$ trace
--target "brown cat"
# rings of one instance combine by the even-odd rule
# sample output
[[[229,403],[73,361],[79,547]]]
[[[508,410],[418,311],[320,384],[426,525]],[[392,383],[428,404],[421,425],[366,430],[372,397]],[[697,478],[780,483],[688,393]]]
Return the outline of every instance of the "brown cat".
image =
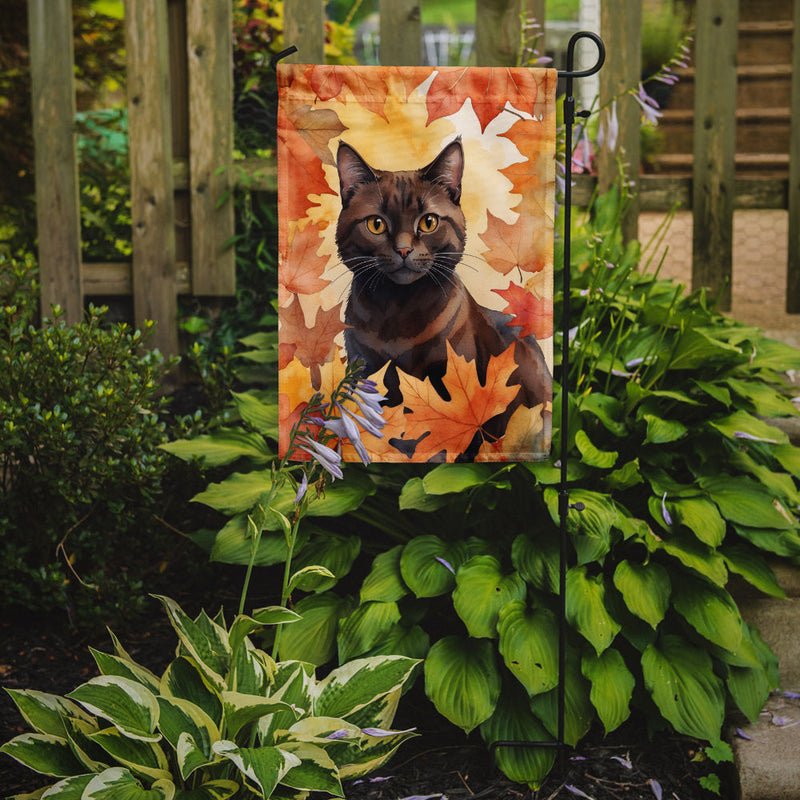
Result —
[[[362,358],[369,375],[391,362],[385,378],[390,406],[402,402],[396,368],[420,379],[428,377],[442,398],[450,399],[442,381],[447,366],[446,341],[460,355],[476,362],[478,377],[484,383],[489,357],[499,355],[514,343],[517,368],[507,383],[522,387],[507,411],[484,428],[493,436],[502,436],[508,419],[520,403],[530,408],[551,399],[552,381],[541,349],[533,336],[519,339],[511,317],[478,305],[455,272],[466,247],[466,221],[460,205],[464,158],[461,142],[457,139],[445,147],[434,161],[418,170],[388,171],[371,168],[352,146],[340,142],[337,159],[342,205],[335,239],[342,262],[354,273],[344,319],[350,327],[344,332],[348,359]]]

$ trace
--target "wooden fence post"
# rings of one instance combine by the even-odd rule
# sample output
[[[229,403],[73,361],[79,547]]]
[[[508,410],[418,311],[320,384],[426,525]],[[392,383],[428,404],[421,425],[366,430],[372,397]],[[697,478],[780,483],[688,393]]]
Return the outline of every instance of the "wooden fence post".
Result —
[[[476,39],[475,43],[476,65],[481,67],[516,66],[519,54],[519,45],[521,37],[520,22],[520,0],[476,0]]]
[[[310,64],[324,64],[324,41],[325,37],[324,24],[325,19],[324,0],[290,0],[284,4],[284,42],[286,47],[293,45],[298,48],[298,52],[286,59],[286,62]]]
[[[128,95],[133,243],[133,259],[132,272],[135,320],[138,325],[147,319],[158,321],[153,341],[154,346],[166,354],[178,353],[176,292],[175,217],[172,163],[172,130],[170,108],[170,77],[169,72],[167,6],[165,0],[127,0],[125,22],[128,77]]]
[[[379,9],[380,41],[379,58],[382,66],[416,66],[422,64],[422,32],[420,4],[419,0],[380,0]]]
[[[29,41],[32,88],[33,133],[35,144],[35,181],[42,316],[50,316],[50,306],[58,304],[64,309],[64,319],[69,324],[78,323],[83,318],[83,298],[81,276],[80,213],[76,139],[74,126],[75,116],[73,33],[71,0],[29,0]]]
[[[698,0],[696,7],[694,138],[693,181],[693,246],[692,287],[696,289],[704,286],[720,297],[720,310],[730,310],[733,248],[733,213],[735,197],[735,152],[738,20],[738,0]]]
[[[598,155],[598,169],[599,191],[608,191],[619,176],[619,162],[623,164],[623,179],[632,185],[632,200],[622,223],[623,238],[628,241],[638,238],[638,220],[640,208],[639,179],[641,152],[640,140],[641,108],[637,100],[627,92],[641,81],[641,48],[642,4],[637,0],[607,0],[601,4],[601,31],[607,54],[605,65],[599,74],[599,103],[602,110],[601,124],[606,132],[606,139]],[[618,133],[615,142],[609,142],[610,117],[615,107],[618,123]],[[613,102],[613,106],[604,107]]]
[[[790,162],[788,202],[789,221],[786,311],[792,314],[800,313],[800,3],[794,2],[793,59],[791,94]]]
[[[234,295],[236,290],[235,271],[235,251],[229,243],[234,234],[233,178],[231,171],[233,159],[233,74],[232,51],[232,5],[230,0],[189,0],[187,7],[187,49],[189,66],[190,178],[192,234],[191,263],[192,293],[196,295]]]

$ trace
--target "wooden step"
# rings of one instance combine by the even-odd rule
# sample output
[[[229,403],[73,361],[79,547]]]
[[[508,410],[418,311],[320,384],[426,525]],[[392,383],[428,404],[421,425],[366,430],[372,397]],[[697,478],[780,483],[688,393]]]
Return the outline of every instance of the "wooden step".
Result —
[[[747,66],[768,63],[791,63],[792,53],[793,22],[789,20],[763,21],[743,21],[739,26],[739,35],[737,51],[737,63],[741,66]]]
[[[739,0],[739,18],[740,22],[744,22],[764,20],[793,20],[793,0]]]
[[[755,176],[759,177],[784,178],[788,177],[789,161],[788,154],[779,153],[755,154],[740,153],[735,155],[735,167],[737,177]],[[652,159],[655,169],[658,173],[686,177],[691,177],[693,170],[693,156],[687,153],[667,154],[656,156]]]

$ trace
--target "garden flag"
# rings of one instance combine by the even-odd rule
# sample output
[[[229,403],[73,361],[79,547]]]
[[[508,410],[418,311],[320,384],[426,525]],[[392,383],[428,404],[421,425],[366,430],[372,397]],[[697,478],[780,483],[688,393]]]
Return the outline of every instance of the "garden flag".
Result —
[[[318,66],[278,65],[279,329],[280,448],[285,453],[292,427],[315,392],[330,395],[356,359],[385,397],[383,438],[365,435],[363,442],[374,461],[522,461],[543,459],[549,455],[552,411],[553,269],[556,71],[541,69]],[[344,445],[343,459],[356,460],[354,448]]]

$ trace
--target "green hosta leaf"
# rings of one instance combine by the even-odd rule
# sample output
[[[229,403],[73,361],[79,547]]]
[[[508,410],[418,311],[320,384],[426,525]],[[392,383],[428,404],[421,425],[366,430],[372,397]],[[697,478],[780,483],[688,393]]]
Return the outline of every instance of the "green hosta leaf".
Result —
[[[800,369],[800,356],[798,356],[798,349],[786,343],[760,336],[750,364],[751,369],[773,370],[777,372],[783,372],[790,369]]]
[[[744,543],[726,545],[721,548],[722,555],[729,570],[741,576],[752,585],[769,596],[780,598],[786,597],[785,592],[779,584],[774,572],[758,550]]]
[[[736,605],[726,590],[700,579],[685,575],[673,583],[672,602],[677,611],[691,624],[694,629],[708,640],[729,651],[736,651],[742,639],[742,620]]]
[[[239,748],[233,741],[221,740],[214,744],[213,749],[216,754],[228,759],[236,766],[238,770],[260,789],[264,797],[270,797],[277,785],[290,769],[297,766],[301,763],[297,756],[272,746],[252,748]]]
[[[160,448],[186,461],[198,460],[205,467],[209,468],[229,464],[240,458],[247,458],[256,464],[263,464],[270,460],[274,455],[260,434],[247,432],[241,429],[220,427],[210,434],[203,434],[187,440],[179,440],[162,444]]]
[[[434,495],[430,495],[425,491],[422,478],[417,477],[407,480],[403,487],[399,499],[399,510],[416,510],[424,512],[433,512],[449,504],[452,500],[446,496]]]
[[[630,716],[630,704],[635,684],[635,678],[628,669],[621,654],[615,649],[609,648],[599,656],[589,653],[582,660],[582,673],[591,683],[590,700],[604,726],[606,735],[621,725]]]
[[[735,523],[753,528],[765,528],[788,529],[797,527],[797,522],[784,507],[757,483],[746,477],[738,476],[721,475],[712,477],[701,478],[700,483],[718,507],[725,518]]]
[[[497,627],[499,638],[498,648],[509,670],[525,688],[530,695],[548,691],[558,684],[558,626],[554,615],[547,608],[528,609],[523,600],[515,600],[508,603],[500,610]]]
[[[388,630],[382,639],[367,654],[368,656],[387,655],[400,655],[416,659],[424,659],[430,647],[430,637],[419,625],[408,627],[398,623]]]
[[[765,670],[760,667],[742,667],[730,666],[727,678],[727,687],[738,708],[746,715],[751,722],[756,722],[765,703],[773,688]]]
[[[419,597],[434,597],[450,591],[455,583],[455,573],[468,556],[466,544],[462,541],[450,544],[432,535],[425,535],[414,538],[404,547],[400,560],[401,573],[404,583]]]
[[[642,655],[642,667],[646,687],[663,715],[679,733],[697,738],[713,741],[720,738],[720,731],[724,717],[724,693],[721,680],[714,674],[710,656],[704,651],[692,646],[684,639],[676,635],[666,634],[658,642],[649,646]]]
[[[775,446],[771,448],[772,455],[776,458],[783,468],[795,477],[800,477],[800,447],[790,444]]]
[[[302,661],[317,665],[324,664],[332,658],[336,651],[336,638],[340,618],[349,612],[348,602],[332,593],[324,593],[317,595],[312,595],[304,598],[295,605],[295,609],[301,617],[300,621],[289,626],[282,631],[279,649],[281,659]]]
[[[220,483],[212,483],[202,492],[194,496],[192,500],[211,507],[227,515],[231,515],[248,511],[252,508],[269,492],[273,478],[271,470],[256,470],[248,473],[234,473]]]
[[[268,436],[274,440],[278,440],[278,432],[279,410],[278,405],[273,403],[268,404],[263,402],[252,392],[239,393],[231,392],[232,396],[237,409],[243,420],[261,434]]]
[[[627,434],[627,425],[625,419],[624,408],[621,402],[616,398],[596,392],[592,392],[580,400],[581,411],[585,411],[593,415],[603,424],[606,429],[616,436],[622,438]]]
[[[167,610],[172,625],[175,630],[182,645],[213,685],[219,689],[224,688],[224,680],[222,676],[226,674],[230,664],[231,652],[227,633],[225,629],[209,620],[207,624],[191,620],[172,599],[162,596],[157,596]]]
[[[688,527],[700,541],[712,548],[718,547],[723,541],[726,531],[726,524],[715,504],[704,498],[684,498],[666,502],[667,507],[674,521]]]
[[[32,770],[45,775],[60,777],[78,775],[85,772],[85,768],[75,757],[67,740],[50,734],[26,733],[12,739],[1,746],[0,751],[13,758]]]
[[[589,576],[585,567],[573,567],[567,571],[566,586],[566,617],[570,624],[590,642],[598,654],[602,653],[611,643],[621,627],[608,611],[605,602],[606,587],[603,575]]]
[[[288,624],[300,621],[301,617],[298,613],[282,606],[270,606],[253,611],[252,616],[238,615],[231,626],[228,637],[231,650],[236,651],[247,636],[266,625]]]
[[[752,403],[755,413],[763,417],[795,416],[796,410],[789,398],[761,380],[751,381],[745,381],[732,378],[728,378],[725,382],[737,395]]]
[[[92,718],[84,712],[82,708],[72,701],[59,696],[34,690],[22,690],[7,688],[7,692],[12,699],[28,725],[38,733],[49,734],[60,737],[65,736],[65,730],[63,718],[69,716],[90,722]]]
[[[591,467],[602,469],[610,469],[615,465],[620,454],[616,451],[601,451],[592,443],[588,435],[582,430],[578,430],[575,436],[575,443],[581,455],[581,461]]]
[[[734,529],[738,535],[758,548],[775,554],[779,556],[792,557],[800,556],[800,535],[792,530],[765,529],[753,528],[741,525],[734,525]]]
[[[324,537],[314,537],[298,554],[293,561],[293,567],[297,570],[314,566],[320,566],[328,570],[331,574],[327,576],[310,573],[298,581],[297,586],[304,591],[322,592],[331,588],[350,571],[351,567],[361,548],[361,538],[357,536],[344,537],[330,534]]]
[[[336,575],[327,568],[319,565],[309,565],[301,568],[292,574],[288,584],[288,589],[290,592],[299,587],[305,591],[324,590],[332,587],[337,581]]]
[[[662,540],[657,540],[651,535],[646,540],[651,551],[661,550],[710,580],[719,586],[724,586],[727,581],[727,570],[721,555],[699,541],[693,536],[673,532]]]
[[[281,779],[281,783],[294,789],[305,791],[321,791],[337,797],[344,797],[337,766],[324,749],[313,744],[305,742],[288,741],[280,744],[280,749],[293,755],[300,759],[300,764],[290,769]]]
[[[758,440],[762,440],[776,444],[785,444],[789,441],[787,434],[779,429],[744,411],[740,410],[726,417],[708,421],[710,425],[727,437],[734,439],[752,437]]]
[[[644,482],[640,469],[639,459],[637,458],[626,463],[618,469],[610,473],[606,477],[606,482],[610,490],[624,490],[640,484]]]
[[[577,651],[570,650],[567,655],[565,674],[565,709],[564,742],[574,747],[588,731],[595,716],[589,697],[590,685],[583,677],[580,670],[580,660]],[[558,732],[558,688],[548,692],[533,696],[530,700],[530,707],[533,712],[543,723],[550,734],[555,737]]]
[[[515,539],[512,545],[511,560],[514,567],[527,583],[545,592],[557,593],[559,585],[559,545],[555,536],[545,539],[533,539],[525,534],[520,534]]]
[[[548,742],[553,740],[542,724],[531,712],[524,692],[510,684],[504,687],[494,712],[491,717],[480,725],[480,733],[485,743],[490,746],[495,742],[504,741],[519,741]],[[555,748],[519,747],[500,746],[495,751],[496,764],[508,778],[516,782],[526,784],[535,790],[549,773],[555,761]]]
[[[580,564],[596,561],[600,562],[611,547],[612,529],[616,522],[618,516],[615,504],[608,495],[586,490],[574,489],[569,492],[570,505],[583,504],[583,510],[571,507],[568,513],[566,524],[576,550]],[[543,494],[554,523],[560,524],[558,491],[547,489]]]
[[[654,630],[663,619],[668,608],[671,591],[671,584],[668,571],[661,564],[651,561],[646,565],[624,560],[619,562],[614,573],[613,582],[624,598],[627,607],[633,614],[646,621]]]
[[[101,673],[105,675],[115,675],[136,681],[155,693],[158,689],[160,680],[155,674],[128,658],[108,654],[89,648]]]
[[[380,656],[353,660],[331,671],[317,686],[313,706],[315,714],[350,719],[354,713],[383,697],[398,692],[413,673],[419,662],[402,656]]]
[[[283,701],[257,695],[250,695],[237,692],[224,691],[222,695],[225,724],[225,731],[230,736],[235,737],[243,727],[265,716],[283,711],[292,711],[291,706]]]
[[[730,391],[723,386],[709,382],[697,380],[691,381],[701,390],[718,402],[726,407],[730,407],[732,401]]]
[[[497,668],[494,646],[490,641],[448,636],[439,640],[432,646],[424,665],[426,693],[441,714],[468,733],[492,715],[499,699],[501,687],[501,678]]]
[[[647,429],[645,443],[658,444],[667,444],[678,440],[688,433],[688,428],[682,423],[678,421],[665,419],[651,414],[644,414],[642,418],[646,421]]]
[[[354,657],[363,655],[381,641],[400,619],[400,612],[395,602],[371,602],[359,605],[349,616],[341,619],[339,626],[339,633],[337,638],[340,663],[344,663]]]
[[[227,800],[233,797],[239,789],[240,785],[233,781],[221,779],[207,782],[196,788],[187,790],[179,790],[175,796],[174,800]]]
[[[427,473],[422,480],[423,490],[430,495],[439,495],[451,493],[458,493],[486,483],[495,471],[491,465],[476,463],[462,463],[457,464],[440,464]]]
[[[696,328],[687,328],[680,336],[669,363],[669,370],[690,370],[708,366],[709,362],[735,363],[744,359],[740,349],[713,338]]]
[[[117,676],[97,676],[76,689],[67,696],[77,701],[90,713],[108,720],[124,735],[137,740],[155,742],[161,737],[156,730],[159,712],[158,704],[154,695],[140,684],[132,680]]]
[[[403,545],[398,545],[374,557],[371,571],[364,580],[361,588],[360,599],[362,603],[371,601],[394,602],[408,594],[409,590],[402,579],[400,567],[400,557],[403,549]]]
[[[184,657],[178,657],[168,666],[161,679],[160,694],[167,698],[177,698],[188,701],[202,710],[217,725],[221,724],[222,716],[222,707],[221,698],[210,682],[203,675],[195,663]]]
[[[126,769],[115,767],[103,771],[89,782],[84,790],[81,800],[172,800],[175,795],[175,785],[170,781],[160,780],[154,783],[149,790],[144,788],[140,782]]]
[[[254,556],[253,551],[254,541],[248,529],[248,515],[243,513],[231,518],[216,535],[210,549],[210,560],[224,563],[247,565],[253,559],[254,566],[270,566],[285,561],[288,553],[284,534],[263,531]],[[301,526],[298,546],[303,546],[308,533],[307,526]]]
[[[171,775],[167,759],[161,747],[153,742],[139,741],[121,734],[117,729],[112,727],[90,735],[90,739],[105,750],[113,759],[129,769],[134,774],[145,778],[150,781],[159,780],[171,780]]]
[[[470,635],[477,638],[495,638],[498,614],[501,608],[510,601],[524,599],[526,592],[526,584],[517,572],[504,576],[498,560],[491,556],[475,556],[458,569],[456,580],[457,587],[453,593],[453,605],[456,612],[465,624]]]

